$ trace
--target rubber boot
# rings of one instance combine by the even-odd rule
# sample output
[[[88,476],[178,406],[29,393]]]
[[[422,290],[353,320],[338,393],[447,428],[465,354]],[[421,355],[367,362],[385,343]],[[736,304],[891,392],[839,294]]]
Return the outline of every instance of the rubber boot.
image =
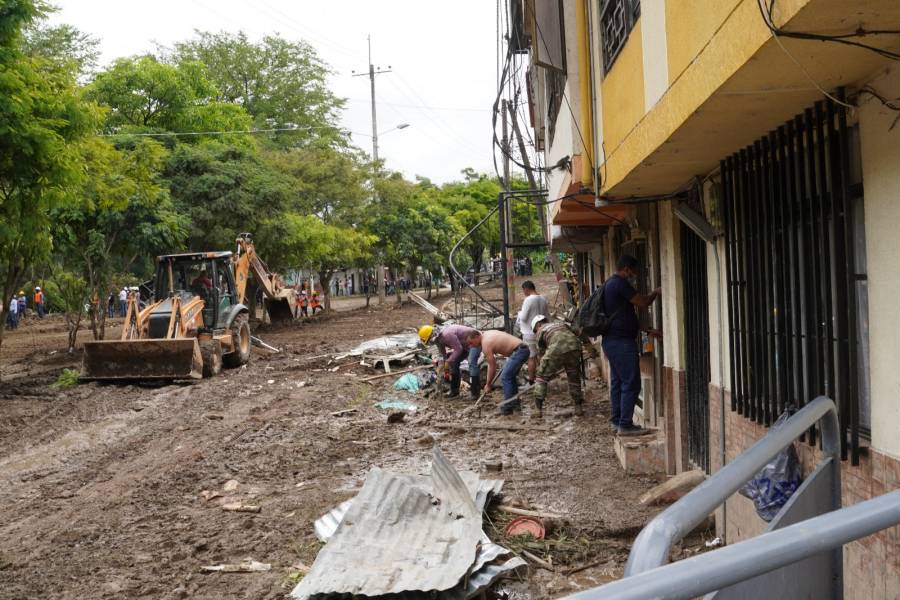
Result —
[[[480,377],[471,377],[470,382],[470,395],[473,400],[477,400],[480,396],[481,388]]]
[[[457,374],[451,374],[450,381],[450,391],[447,397],[450,398],[454,398],[458,397],[460,392],[461,378],[460,374],[456,373]]]
[[[535,410],[532,412],[531,417],[533,419],[538,420],[543,418],[543,399],[535,399]]]
[[[584,416],[584,411],[583,404],[581,403],[576,403],[574,406],[574,415],[578,417],[580,417]]]

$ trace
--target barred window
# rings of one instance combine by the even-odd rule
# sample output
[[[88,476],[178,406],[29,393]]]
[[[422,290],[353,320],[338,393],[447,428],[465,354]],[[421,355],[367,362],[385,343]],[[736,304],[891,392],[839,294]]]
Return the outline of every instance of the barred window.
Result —
[[[862,187],[857,169],[852,168],[858,142],[847,122],[845,108],[829,100],[817,104],[721,163],[726,231],[731,367],[732,409],[768,427],[789,404],[800,407],[820,394],[833,398],[838,406],[843,456],[858,464],[860,432],[865,433],[868,415],[867,322],[863,218]],[[811,430],[807,439],[814,444],[817,431]]]
[[[600,0],[601,43],[604,73],[608,73],[625,44],[640,15],[640,0]]]

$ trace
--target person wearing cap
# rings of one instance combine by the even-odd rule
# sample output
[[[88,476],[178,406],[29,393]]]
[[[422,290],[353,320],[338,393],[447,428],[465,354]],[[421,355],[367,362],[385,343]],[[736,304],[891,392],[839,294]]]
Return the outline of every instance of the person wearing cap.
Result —
[[[36,285],[35,290],[33,297],[33,303],[38,316],[38,317],[42,319],[44,315],[44,304],[45,300],[44,295],[40,287]]]
[[[423,344],[435,344],[439,352],[438,365],[445,360],[449,369],[450,375],[450,389],[449,398],[458,397],[461,383],[460,364],[468,349],[470,380],[470,392],[473,398],[477,398],[480,391],[480,373],[478,367],[478,360],[481,350],[477,348],[469,348],[467,341],[468,336],[472,333],[478,333],[475,329],[460,325],[448,325],[441,328],[426,325],[419,328],[418,335]]]
[[[581,374],[582,340],[563,322],[550,322],[545,315],[536,315],[532,321],[531,326],[536,336],[538,347],[541,353],[541,358],[537,369],[535,382],[535,412],[532,416],[537,419],[543,417],[543,405],[546,398],[548,382],[561,370],[565,369],[569,392],[574,405],[574,411],[577,416],[583,416],[583,395],[581,385]]]
[[[528,345],[519,338],[502,331],[492,330],[482,332],[475,330],[467,336],[467,342],[470,348],[477,349],[484,354],[488,366],[486,383],[489,394],[497,371],[496,355],[508,357],[500,374],[501,385],[503,392],[504,402],[500,407],[501,414],[508,415],[520,409],[521,405],[519,399],[511,400],[519,391],[517,377],[522,366],[526,363],[530,354]],[[470,354],[470,364],[474,361]],[[477,364],[477,357],[474,362]]]

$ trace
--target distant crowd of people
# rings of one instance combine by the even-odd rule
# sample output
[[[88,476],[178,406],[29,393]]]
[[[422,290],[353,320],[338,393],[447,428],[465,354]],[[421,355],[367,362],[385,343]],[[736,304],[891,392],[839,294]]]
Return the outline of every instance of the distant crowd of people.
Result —
[[[8,305],[6,324],[8,329],[12,330],[17,329],[19,325],[30,313],[27,297],[23,289],[12,296]],[[43,319],[45,312],[45,296],[43,291],[38,285],[34,290],[32,297],[32,306],[38,318]]]

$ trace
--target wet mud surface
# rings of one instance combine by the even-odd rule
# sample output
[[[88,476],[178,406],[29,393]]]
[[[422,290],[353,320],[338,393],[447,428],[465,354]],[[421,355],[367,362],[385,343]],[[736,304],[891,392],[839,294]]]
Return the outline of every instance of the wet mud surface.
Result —
[[[388,396],[406,397],[391,388],[394,376],[367,383],[359,380],[376,372],[357,363],[309,358],[347,350],[365,339],[409,330],[427,320],[424,311],[413,305],[401,308],[356,309],[310,323],[260,327],[256,334],[284,351],[274,356],[253,355],[249,365],[197,383],[154,386],[87,383],[63,391],[51,386],[63,368],[78,368],[80,356],[64,354],[65,334],[48,323],[31,333],[26,327],[3,343],[0,405],[0,598],[284,598],[320,548],[311,524],[318,516],[357,493],[370,466],[421,473],[428,472],[432,439],[455,466],[506,480],[503,501],[564,515],[565,519],[553,524],[545,541],[506,540],[501,532],[511,516],[492,509],[485,523],[494,540],[552,561],[554,572],[533,567],[525,580],[502,583],[498,590],[516,598],[555,597],[620,577],[632,538],[657,508],[641,507],[636,498],[658,481],[651,477],[624,474],[614,457],[604,389],[594,380],[587,387],[587,417],[573,419],[563,381],[553,383],[541,431],[526,416],[511,418],[522,430],[477,429],[475,425],[511,422],[490,409],[461,416],[471,401],[408,396],[420,409],[399,423],[388,424],[387,413],[372,405]],[[273,565],[270,571],[244,574],[202,573],[201,566],[239,562],[248,558]],[[221,505],[235,501],[260,507],[257,513],[227,512]]]

